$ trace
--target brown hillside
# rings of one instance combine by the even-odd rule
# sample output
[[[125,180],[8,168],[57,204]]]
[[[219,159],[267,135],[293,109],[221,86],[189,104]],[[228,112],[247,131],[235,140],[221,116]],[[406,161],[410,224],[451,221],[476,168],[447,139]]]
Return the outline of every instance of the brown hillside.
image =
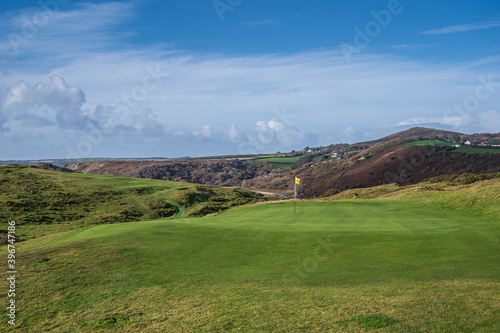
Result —
[[[374,141],[349,145],[333,145],[327,148],[317,149],[319,156],[333,151],[344,154],[345,159],[333,161],[314,161],[314,155],[309,154],[300,159],[291,170],[273,169],[269,162],[256,162],[252,164],[236,159],[199,159],[164,161],[108,161],[73,163],[67,167],[77,172],[189,182],[217,186],[235,186],[286,193],[293,190],[293,177],[298,176],[303,180],[298,193],[305,198],[316,197],[331,189],[343,190],[395,183],[402,185],[413,184],[432,177],[443,175],[457,175],[465,173],[478,174],[500,172],[500,153],[459,153],[450,151],[445,146],[421,147],[406,147],[406,142],[421,139],[464,140],[483,142],[500,139],[500,133],[494,134],[486,133],[467,135],[459,133],[425,128],[413,128]]]
[[[262,175],[270,173],[272,169],[272,165],[267,162],[258,162],[251,164],[238,160],[177,160],[173,161],[109,161],[89,162],[71,163],[67,167],[77,172],[139,178],[144,178],[187,182],[210,185],[223,186],[238,186],[245,180],[252,179]]]
[[[437,129],[428,128],[420,127],[415,127],[404,131],[398,132],[376,140],[358,143],[357,145],[371,145],[388,142],[393,140],[404,139],[408,140],[425,139],[429,139],[440,138],[445,140],[447,139],[451,140],[458,137],[462,139],[466,137],[466,135],[462,133],[455,132]]]
[[[444,147],[405,147],[406,140],[395,140],[366,149],[345,160],[315,163],[310,163],[290,173],[286,172],[273,172],[270,176],[262,177],[244,183],[249,187],[282,190],[290,190],[293,185],[290,180],[294,176],[298,176],[303,180],[299,192],[305,199],[318,196],[333,188],[340,190],[369,187],[384,184],[397,183],[401,185],[413,184],[432,177],[443,175],[457,175],[465,173],[479,174],[500,172],[500,153],[493,153],[475,154],[450,152]],[[360,160],[363,156],[366,160]]]

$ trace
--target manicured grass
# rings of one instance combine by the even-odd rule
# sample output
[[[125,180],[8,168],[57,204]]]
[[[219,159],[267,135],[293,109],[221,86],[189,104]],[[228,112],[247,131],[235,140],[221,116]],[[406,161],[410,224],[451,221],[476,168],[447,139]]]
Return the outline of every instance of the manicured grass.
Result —
[[[459,147],[452,150],[450,151],[454,152],[471,153],[500,153],[500,149],[495,148],[491,148],[471,147]]]
[[[438,140],[418,140],[420,141],[415,141],[409,142],[405,145],[408,147],[417,146],[446,146],[451,147],[456,144],[449,142]]]
[[[500,220],[500,188],[500,174],[493,174],[475,175],[465,174],[458,176],[444,176],[434,178],[437,180],[443,178],[439,181],[429,180],[418,184],[403,187],[392,184],[363,189],[357,189],[347,190],[327,198],[328,200],[351,199],[355,193],[359,199],[367,199],[382,198],[385,200],[409,200],[426,204],[437,208],[481,216],[485,216]]]
[[[438,208],[409,197],[405,199],[346,200],[330,202],[297,202],[297,213],[293,215],[293,203],[261,204],[236,207],[219,215],[209,217],[102,225],[18,244],[19,263],[18,330],[24,332],[55,331],[118,331],[122,332],[195,331],[199,332],[230,331],[296,332],[300,331],[389,332],[491,332],[500,330],[500,241],[500,221],[495,218],[456,211],[450,207]],[[5,319],[0,325],[0,329],[7,329]]]

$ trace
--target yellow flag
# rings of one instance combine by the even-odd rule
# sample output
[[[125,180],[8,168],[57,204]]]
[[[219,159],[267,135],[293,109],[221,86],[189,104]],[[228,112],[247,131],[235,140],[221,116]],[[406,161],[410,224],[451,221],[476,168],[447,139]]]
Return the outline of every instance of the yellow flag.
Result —
[[[295,184],[300,184],[300,178],[296,177],[295,178]]]

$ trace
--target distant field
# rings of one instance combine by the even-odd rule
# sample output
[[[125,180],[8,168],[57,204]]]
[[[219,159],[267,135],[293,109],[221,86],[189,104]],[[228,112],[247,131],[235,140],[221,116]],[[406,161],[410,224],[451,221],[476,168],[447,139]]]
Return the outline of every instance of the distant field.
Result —
[[[438,190],[439,184],[429,185],[428,189],[395,191],[399,198],[342,200],[325,202],[299,201],[294,215],[292,203],[245,205],[211,217],[104,225],[28,241],[18,245],[22,292],[18,296],[18,329],[24,332],[54,331],[153,332],[171,331],[316,332],[494,332],[500,330],[500,221],[487,206],[477,210],[459,210],[486,197],[485,205],[495,205],[500,190],[494,178],[479,184],[474,184],[448,191]],[[6,320],[0,322],[0,329],[6,330]]]
[[[493,148],[473,147],[459,147],[457,148],[453,148],[450,152],[473,153],[496,153],[500,152],[500,149]],[[454,143],[437,140],[421,140],[417,141],[409,142],[405,145],[408,147],[419,146],[444,146],[451,147],[455,145]]]
[[[450,151],[454,152],[471,153],[500,153],[500,148],[490,148],[472,147],[458,147],[460,148],[455,148],[452,150]]]
[[[250,159],[245,160],[249,163],[253,163],[257,161],[265,161],[270,162],[273,166],[274,168],[278,168],[287,169],[292,167],[302,156],[298,156],[294,157],[269,157]]]
[[[446,146],[451,147],[455,144],[454,143],[438,140],[418,140],[420,141],[415,141],[409,142],[405,145],[408,147],[419,146]]]

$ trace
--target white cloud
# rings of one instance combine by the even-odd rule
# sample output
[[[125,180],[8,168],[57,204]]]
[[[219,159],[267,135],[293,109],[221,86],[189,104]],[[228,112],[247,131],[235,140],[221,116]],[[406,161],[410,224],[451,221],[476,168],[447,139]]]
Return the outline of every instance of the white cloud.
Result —
[[[41,126],[56,125],[60,128],[67,129],[80,129],[86,126],[90,121],[90,119],[81,108],[85,101],[85,96],[83,92],[79,87],[67,85],[63,78],[53,75],[50,78],[50,83],[39,83],[33,86],[25,82],[21,82],[6,91],[5,98],[1,101],[0,106],[2,114],[8,114],[10,119],[17,119],[21,120],[26,124],[30,124],[36,126]]]
[[[79,3],[58,6],[57,10],[45,11],[39,7],[28,8],[18,13],[7,13],[1,16],[0,30],[6,31],[6,44],[0,46],[2,53],[17,55],[21,53],[40,53],[48,55],[60,61],[67,58],[68,52],[73,55],[82,52],[100,49],[104,43],[113,43],[119,35],[111,34],[109,27],[115,27],[134,16],[134,7],[131,3],[117,2],[110,2],[101,4]]]
[[[464,126],[470,122],[470,115],[452,115],[448,116],[444,115],[443,117],[414,117],[410,119],[399,122],[396,126],[415,126],[425,124],[433,124],[436,126],[442,125],[458,127]]]
[[[346,128],[342,133],[347,136],[352,136],[354,133],[355,132],[353,127],[350,126]]]
[[[467,128],[471,129],[464,132],[498,132],[500,129],[500,113],[493,110],[490,110],[485,112],[480,112],[457,114],[450,114],[444,113],[442,117],[416,117],[399,122],[396,126],[415,126],[424,125],[438,127],[446,127],[456,131],[462,131]]]
[[[204,146],[202,153],[209,154],[208,149],[228,149],[242,143],[253,152],[294,149],[298,146],[314,145],[317,136],[323,145],[338,142],[351,133],[346,128],[355,126],[354,139],[367,128],[378,128],[399,122],[400,126],[412,126],[425,123],[462,128],[466,133],[478,128],[480,118],[487,129],[488,122],[497,124],[495,114],[483,113],[498,106],[500,99],[497,89],[487,100],[482,100],[474,114],[484,117],[456,115],[443,116],[447,109],[473,95],[479,83],[476,77],[493,75],[494,82],[499,82],[498,57],[479,59],[474,63],[427,63],[365,52],[349,65],[338,51],[313,51],[294,54],[276,54],[244,56],[192,53],[172,49],[164,45],[151,45],[133,48],[120,36],[109,32],[135,15],[134,4],[120,2],[71,5],[58,12],[36,36],[20,48],[21,54],[2,64],[10,64],[0,74],[11,73],[11,77],[3,76],[0,85],[0,140],[12,140],[14,130],[26,125],[33,130],[23,139],[29,146],[28,137],[52,135],[62,139],[61,128],[74,129],[89,125],[105,129],[108,137],[124,143],[141,138],[157,136],[163,146],[169,139],[178,142],[179,155],[196,154],[182,149],[200,149],[203,138],[211,138],[212,147]],[[127,115],[114,102],[142,84],[148,67],[157,68],[172,74],[133,106]],[[22,14],[30,18],[28,11],[7,19],[0,18],[0,32],[19,32]],[[12,49],[6,38],[0,41],[0,54],[11,55]],[[278,106],[285,106],[294,119],[278,116],[273,111]],[[55,75],[48,83],[44,83],[50,75]]]
[[[477,115],[477,121],[479,125],[478,128],[479,131],[493,132],[494,133],[500,132],[500,112],[497,112],[493,110],[491,110],[486,112],[482,112]]]
[[[229,139],[230,137],[231,141],[236,141],[240,139],[241,138],[241,134],[236,126],[237,125],[231,124],[228,131]]]
[[[244,22],[243,25],[254,27],[265,27],[278,25],[279,23],[278,21],[270,19],[263,19],[265,20],[249,22]]]
[[[495,21],[491,22],[482,22],[459,25],[456,25],[425,31],[420,34],[430,35],[447,34],[464,32],[476,30],[492,29],[500,26],[500,21]]]
[[[255,129],[255,136],[253,141],[257,144],[263,146],[278,146],[291,147],[297,145],[303,141],[305,137],[305,134],[301,132],[293,125],[287,125],[282,122],[274,120],[267,121],[257,121]]]
[[[211,125],[207,124],[203,125],[200,132],[202,133],[200,134],[206,138],[211,138],[213,136],[212,129]]]

